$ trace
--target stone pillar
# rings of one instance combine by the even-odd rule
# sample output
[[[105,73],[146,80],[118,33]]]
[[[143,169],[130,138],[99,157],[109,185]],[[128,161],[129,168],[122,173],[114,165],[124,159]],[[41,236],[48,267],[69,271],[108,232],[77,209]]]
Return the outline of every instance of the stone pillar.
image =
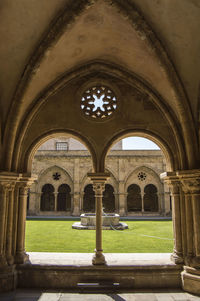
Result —
[[[193,218],[194,236],[194,243],[195,253],[198,264],[198,268],[200,268],[200,188],[198,184],[198,190],[192,192],[192,202]]]
[[[75,216],[80,216],[80,191],[79,174],[79,164],[80,162],[79,158],[75,158],[74,161],[74,190],[73,207],[73,211],[72,215]]]
[[[71,215],[76,216],[80,216],[80,194],[81,193],[77,192],[72,196],[74,196],[73,201],[73,214]]]
[[[33,182],[34,180],[35,179],[27,178],[22,178],[20,182],[18,184],[19,192],[19,196],[18,203],[19,201],[18,212],[18,216],[17,233],[16,246],[16,250],[15,263],[21,264],[27,261],[28,260],[28,256],[25,251],[25,230],[26,216],[27,196],[28,190]]]
[[[119,181],[119,195],[118,193],[119,197],[119,212],[120,216],[125,216],[126,214],[127,209],[126,206],[127,208],[126,203],[126,193],[124,191],[124,183],[123,181]]]
[[[15,289],[16,285],[16,275],[14,262],[15,248],[15,235],[17,230],[16,217],[18,213],[18,206],[15,198],[16,184],[20,179],[23,176],[20,174],[9,172],[0,172],[0,292],[5,291],[11,290]]]
[[[181,183],[178,176],[177,176],[176,172],[167,172],[160,175],[161,179],[163,179],[170,188],[170,190],[172,201],[172,217],[173,223],[174,243],[174,248],[173,253],[171,257],[174,262],[178,264],[184,263],[183,262],[183,255],[182,234],[182,213],[181,198],[180,193]]]
[[[123,158],[119,158],[118,163],[118,172],[119,190],[118,188],[119,196],[119,212],[120,216],[125,216],[127,213],[127,201],[125,187],[125,186],[126,168],[124,159]]]
[[[164,182],[164,190],[163,201],[164,205],[163,208],[164,206],[164,211],[165,215],[169,215],[171,213],[170,204],[170,194],[168,185]]]
[[[16,254],[16,249],[17,235],[18,219],[19,203],[19,189],[18,184],[16,184],[14,192],[14,202],[13,219],[13,242],[12,247],[13,251],[12,251],[14,258]]]
[[[183,289],[189,292],[194,293],[200,295],[200,170],[187,170],[178,172],[178,175],[182,183],[183,189],[185,196],[185,211],[186,237],[187,241],[185,263],[184,270],[182,273],[182,281]]]
[[[173,221],[174,241],[174,249],[172,257],[175,263],[183,263],[183,256],[182,241],[181,222],[181,214],[180,195],[180,185],[179,181],[170,181],[169,184],[171,190],[172,204],[172,217]]]
[[[8,192],[8,216],[7,223],[6,248],[6,258],[9,265],[13,264],[14,262],[13,251],[12,247],[13,241],[13,219],[14,199],[14,195],[15,183],[13,183],[9,185]]]
[[[103,254],[102,243],[102,204],[103,192],[105,188],[105,183],[110,174],[106,173],[89,173],[88,176],[90,177],[93,184],[93,188],[95,193],[96,213],[96,245],[95,254],[92,261],[93,265],[102,265],[106,264],[105,258]]]
[[[6,218],[7,218],[6,214],[7,204],[7,200],[8,184],[6,183],[1,182],[0,185],[0,267],[8,265],[7,264],[5,251],[6,235],[5,237],[6,231]]]
[[[186,264],[190,264],[194,254],[193,249],[194,251],[193,238],[193,222],[192,203],[191,194],[188,186],[186,181],[182,181],[184,195],[185,207],[185,219],[186,237],[186,253],[185,262]]]
[[[141,190],[141,194],[142,204],[142,210],[141,211],[143,215],[145,211],[144,208],[144,190]]]

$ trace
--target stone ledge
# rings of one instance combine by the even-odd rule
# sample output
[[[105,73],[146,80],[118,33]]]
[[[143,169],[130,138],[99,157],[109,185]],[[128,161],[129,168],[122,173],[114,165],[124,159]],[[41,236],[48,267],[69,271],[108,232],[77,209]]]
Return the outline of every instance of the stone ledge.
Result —
[[[65,288],[78,289],[78,283],[118,283],[118,289],[151,288],[181,288],[181,277],[182,265],[175,265],[169,258],[169,254],[128,254],[126,253],[116,254],[107,253],[105,254],[107,265],[101,266],[92,266],[92,259],[93,253],[53,253],[29,253],[31,263],[17,266],[18,276],[18,288],[48,288],[52,289],[61,288]],[[62,261],[62,265],[58,263]],[[44,255],[48,254],[46,258]]]

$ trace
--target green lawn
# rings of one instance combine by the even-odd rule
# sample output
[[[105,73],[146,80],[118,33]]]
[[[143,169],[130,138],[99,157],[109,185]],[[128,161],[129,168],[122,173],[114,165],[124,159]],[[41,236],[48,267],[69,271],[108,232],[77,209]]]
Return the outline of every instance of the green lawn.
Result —
[[[172,221],[127,221],[129,229],[124,231],[104,230],[103,233],[103,247],[104,253],[171,253],[173,248]],[[42,221],[30,220],[26,222],[26,251],[31,252],[76,252],[89,253],[94,252],[95,246],[95,230],[77,230],[72,228],[73,221]]]

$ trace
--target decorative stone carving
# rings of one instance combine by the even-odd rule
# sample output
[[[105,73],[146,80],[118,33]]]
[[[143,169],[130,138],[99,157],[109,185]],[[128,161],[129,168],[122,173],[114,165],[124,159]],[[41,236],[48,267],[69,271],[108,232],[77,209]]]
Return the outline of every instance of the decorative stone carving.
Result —
[[[83,93],[81,100],[81,108],[86,116],[91,117],[94,119],[103,119],[113,114],[117,107],[117,99],[113,91],[109,88],[105,86],[101,85],[97,86],[95,86],[88,89]]]

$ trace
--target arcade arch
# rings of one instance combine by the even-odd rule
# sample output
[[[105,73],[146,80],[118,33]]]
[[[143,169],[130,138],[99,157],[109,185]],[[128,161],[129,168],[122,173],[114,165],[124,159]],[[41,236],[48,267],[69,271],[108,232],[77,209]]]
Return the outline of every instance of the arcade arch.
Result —
[[[152,158],[150,154],[151,151],[147,151],[140,149],[134,150],[134,144],[127,150],[123,150],[125,155],[118,154],[118,164],[116,167],[113,163],[112,169],[113,167],[118,173],[118,194],[119,198],[118,205],[120,215],[139,215],[143,214],[148,215],[170,215],[171,210],[170,205],[170,196],[169,187],[160,179],[160,175],[166,171],[166,164],[170,169],[171,167],[170,154],[167,153],[167,149],[163,146],[161,142],[157,143],[158,140],[154,137],[152,140],[150,135],[139,133],[137,135],[129,134],[117,139],[118,142],[125,137],[142,137],[147,138],[151,141],[155,142],[164,150],[164,154],[161,150],[156,150],[152,151]],[[153,196],[145,192],[145,187],[148,185],[154,185],[157,190],[157,194]],[[150,199],[155,204],[149,207],[146,205]],[[111,163],[109,163],[107,155],[106,160],[106,167],[109,168]],[[156,159],[160,155],[162,159],[160,161]],[[147,158],[149,153],[149,160],[145,159]],[[111,143],[113,147],[115,142]],[[167,160],[165,159],[165,155],[167,156]]]
[[[39,143],[49,135],[60,133],[69,133],[83,140],[90,150],[96,178],[92,177],[94,184],[98,175],[104,183],[108,176],[105,172],[105,158],[112,143],[124,135],[133,134],[142,134],[157,140],[163,148],[167,163],[166,181],[170,184],[173,196],[174,231],[175,237],[174,261],[186,265],[183,278],[186,282],[185,287],[189,290],[197,292],[195,280],[200,282],[199,271],[200,244],[199,171],[199,154],[197,134],[198,121],[194,109],[196,100],[195,84],[199,78],[196,73],[187,72],[196,63],[198,39],[188,39],[183,54],[178,53],[183,49],[184,33],[184,21],[183,10],[192,12],[191,26],[189,26],[188,36],[194,36],[198,30],[198,8],[186,1],[179,1],[176,7],[169,3],[166,10],[165,4],[152,3],[150,11],[145,4],[139,6],[139,1],[107,1],[79,0],[68,3],[53,15],[49,11],[40,23],[26,19],[29,25],[17,34],[16,17],[24,19],[20,10],[22,6],[10,6],[8,1],[3,12],[11,17],[1,18],[6,30],[8,20],[12,35],[6,34],[2,55],[7,54],[7,60],[2,60],[7,76],[2,81],[2,91],[6,92],[2,99],[1,144],[1,207],[0,256],[3,275],[2,283],[14,289],[15,263],[25,263],[24,242],[25,196],[31,181],[31,158]],[[95,79],[96,84],[105,86],[111,91],[119,91],[119,108],[104,122],[93,122],[82,115],[76,92]],[[170,39],[172,30],[172,17],[178,34],[173,35],[174,44]],[[156,20],[155,15],[158,11],[163,12],[163,22],[159,22],[159,13]],[[32,18],[40,6],[34,5],[34,9],[29,11]],[[17,49],[13,55],[9,55],[9,49]],[[8,10],[17,12],[13,19]],[[194,49],[194,56],[189,55],[192,48]],[[147,23],[145,15],[155,30]],[[7,270],[7,264],[12,266]],[[112,24],[109,31],[108,24]],[[31,35],[35,31],[38,35]],[[33,39],[27,39],[28,35]],[[9,84],[6,78],[10,79]]]

